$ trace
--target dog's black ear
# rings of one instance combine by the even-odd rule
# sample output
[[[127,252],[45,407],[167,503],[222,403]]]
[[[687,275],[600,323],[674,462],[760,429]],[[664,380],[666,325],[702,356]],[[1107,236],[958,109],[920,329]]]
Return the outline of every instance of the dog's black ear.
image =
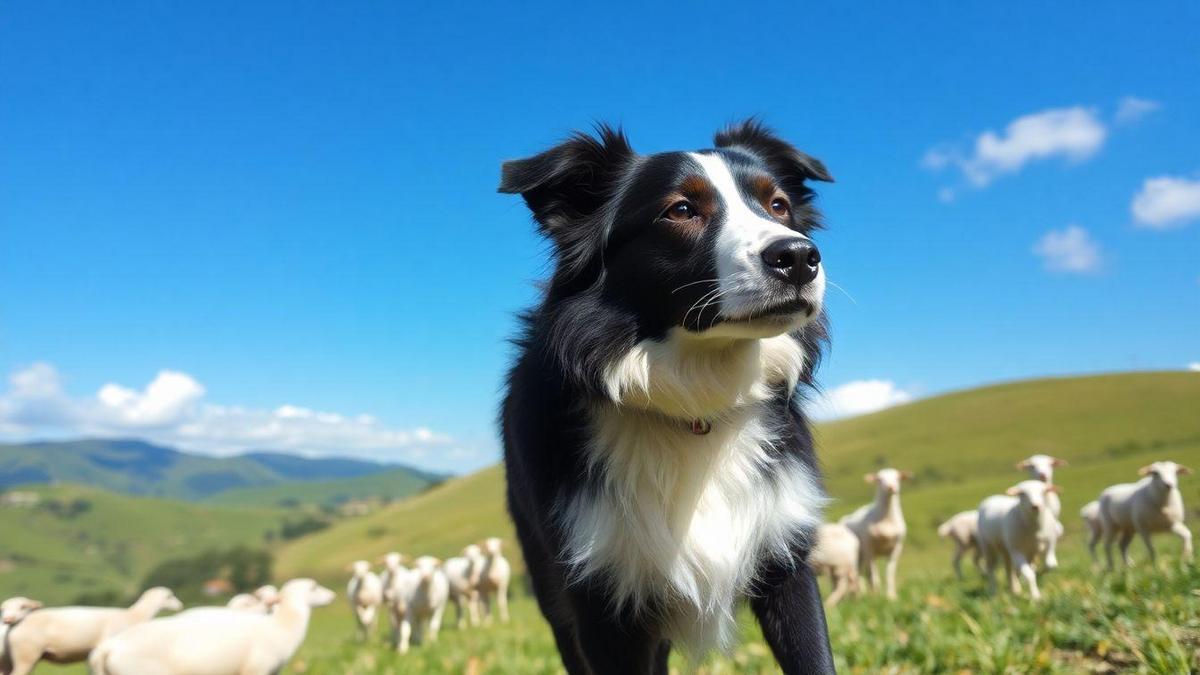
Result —
[[[594,136],[577,132],[560,145],[530,158],[505,162],[502,166],[501,179],[498,191],[502,193],[521,194],[538,222],[552,237],[565,225],[595,213],[609,196],[609,188],[617,174],[635,155],[627,139],[621,130],[599,125]]]
[[[751,119],[728,127],[716,134],[714,141],[717,148],[740,147],[760,157],[770,165],[773,170],[798,181],[811,180],[830,182],[835,181],[821,161],[802,152],[776,136],[771,130],[756,120]]]

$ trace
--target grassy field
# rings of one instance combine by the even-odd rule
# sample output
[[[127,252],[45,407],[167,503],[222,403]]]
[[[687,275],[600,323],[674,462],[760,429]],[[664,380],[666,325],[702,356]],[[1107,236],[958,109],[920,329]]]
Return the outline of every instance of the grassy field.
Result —
[[[138,584],[152,566],[165,559],[188,556],[207,548],[262,543],[265,532],[278,528],[287,513],[277,509],[214,507],[170,500],[123,496],[100,490],[75,486],[42,486],[27,489],[42,496],[38,506],[30,508],[0,508],[0,596],[27,595],[51,603],[68,602],[82,594],[111,591],[125,597],[139,592]],[[72,503],[88,504],[71,513]],[[61,505],[58,512],[47,507],[55,502]]]
[[[350,499],[370,497],[374,498],[397,499],[417,494],[431,485],[430,480],[407,469],[399,469],[371,475],[324,481],[291,482],[277,485],[229,489],[207,498],[208,503],[227,505],[268,507],[293,504],[334,506]]]

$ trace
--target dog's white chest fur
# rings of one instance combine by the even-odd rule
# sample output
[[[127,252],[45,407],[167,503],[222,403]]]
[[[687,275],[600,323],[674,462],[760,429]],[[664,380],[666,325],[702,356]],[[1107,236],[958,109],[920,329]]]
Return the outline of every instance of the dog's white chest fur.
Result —
[[[605,402],[592,409],[592,470],[597,473],[599,489],[578,494],[564,511],[570,561],[577,576],[604,578],[619,606],[662,611],[668,638],[695,654],[729,645],[736,632],[735,604],[748,589],[760,564],[769,557],[788,558],[799,529],[817,526],[824,498],[812,475],[799,461],[767,452],[777,430],[771,429],[762,377],[784,372],[763,367],[775,358],[765,350],[744,361],[752,371],[739,392],[737,376],[723,380],[733,406],[722,410],[708,435],[694,435],[679,418],[666,416],[652,408],[677,407],[679,400],[659,406]],[[656,387],[655,367],[664,367],[661,354],[644,358],[647,389],[627,401],[650,401],[669,394],[669,383]],[[712,392],[691,391],[688,403],[713,399]]]

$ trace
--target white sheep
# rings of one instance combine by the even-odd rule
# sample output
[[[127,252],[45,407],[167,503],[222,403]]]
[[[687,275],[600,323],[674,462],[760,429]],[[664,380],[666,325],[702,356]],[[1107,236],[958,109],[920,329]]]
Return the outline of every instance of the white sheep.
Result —
[[[1100,511],[1100,505],[1099,500],[1094,500],[1084,505],[1080,511],[1080,515],[1089,534],[1088,547],[1093,563],[1098,562],[1096,551],[1096,547],[1103,534],[1103,523]]]
[[[456,608],[456,624],[460,629],[464,627],[469,616],[470,625],[475,626],[479,625],[479,601],[478,582],[483,566],[483,553],[478,545],[472,544],[465,547],[461,556],[447,559],[443,564],[443,570],[450,584],[450,600]]]
[[[390,637],[393,648],[400,650],[402,633],[405,623],[404,617],[407,610],[407,603],[410,592],[410,577],[409,570],[402,564],[403,556],[395,552],[391,552],[382,557],[384,568],[381,578],[381,582],[383,590],[383,603],[387,611],[390,628]]]
[[[359,560],[352,564],[353,575],[348,584],[347,591],[347,597],[357,622],[359,632],[364,639],[368,637],[375,623],[378,610],[383,602],[383,585],[380,577],[373,573],[370,568],[370,563],[364,560]]]
[[[509,622],[508,603],[508,589],[511,579],[511,566],[502,553],[502,542],[500,538],[493,537],[485,540],[483,545],[484,555],[478,582],[478,586],[482,611],[482,620],[489,623],[492,619],[492,602],[494,598],[502,622]]]
[[[407,653],[410,643],[421,644],[427,638],[430,643],[437,641],[442,619],[449,597],[449,583],[441,568],[441,561],[431,556],[423,556],[414,560],[414,566],[408,573],[408,579],[405,585],[404,617],[400,627],[399,641],[397,648],[400,653]]]
[[[310,579],[296,579],[286,583],[281,590],[279,602],[272,614],[260,614],[223,608],[208,608],[204,611],[192,611],[142,624],[108,639],[97,648],[89,660],[93,675],[274,675],[280,672],[305,639],[312,608],[329,604],[337,595]]]
[[[1126,566],[1130,565],[1128,546],[1135,532],[1140,535],[1146,547],[1151,563],[1157,558],[1150,538],[1154,533],[1170,531],[1179,536],[1183,543],[1182,562],[1191,561],[1193,553],[1191,532],[1183,523],[1185,513],[1181,493],[1178,486],[1178,476],[1191,473],[1191,469],[1170,461],[1160,461],[1141,468],[1138,474],[1144,477],[1136,483],[1114,485],[1104,490],[1099,497],[1100,511],[1104,531],[1107,568],[1112,569],[1112,543],[1118,535],[1121,555]]]
[[[840,519],[840,523],[850,528],[860,540],[859,565],[860,574],[867,574],[873,591],[879,586],[878,572],[875,563],[875,557],[887,556],[886,577],[886,592],[889,599],[896,599],[896,572],[907,530],[900,502],[901,481],[912,478],[912,472],[886,468],[864,476],[865,481],[876,484],[876,494],[873,502]]]
[[[241,593],[234,596],[227,602],[226,608],[263,614],[269,613],[278,601],[278,589],[274,586],[269,584],[260,587],[252,593]]]
[[[39,609],[11,628],[8,635],[8,652],[11,666],[10,675],[27,675],[42,660],[63,664],[83,661],[96,646],[106,638],[115,635],[132,626],[146,622],[163,610],[179,610],[183,605],[168,588],[154,587],[144,592],[130,608],[109,608],[72,606]]]
[[[1052,570],[1058,567],[1056,553],[1057,541],[1063,534],[1063,529],[1061,523],[1061,500],[1055,492],[1047,492],[1047,504],[1059,525],[1059,529],[1050,536],[1044,536],[1039,543],[1039,556],[1047,570]],[[1017,463],[1017,468],[1028,471],[1032,478],[1052,485],[1054,469],[1068,465],[1066,460],[1043,454],[1036,454]]]
[[[972,559],[977,569],[982,571],[981,560],[981,553],[977,543],[978,521],[978,511],[971,510],[957,513],[936,529],[939,536],[950,539],[955,545],[955,550],[952,562],[957,578],[961,580],[963,576],[961,569],[961,559],[969,550],[973,554]]]
[[[41,602],[21,596],[17,596],[6,599],[0,605],[0,663],[4,662],[6,653],[7,633],[12,626],[18,623],[35,610],[44,606]]]
[[[825,523],[818,530],[817,542],[809,556],[809,564],[818,575],[828,572],[833,588],[825,603],[826,607],[834,607],[848,591],[858,589],[859,539],[846,525]]]
[[[982,549],[985,562],[985,571],[991,591],[995,592],[995,570],[997,561],[1003,562],[1010,587],[1014,594],[1019,594],[1021,590],[1017,574],[1024,579],[1029,588],[1031,598],[1036,601],[1041,599],[1033,564],[1039,549],[1039,540],[1048,533],[1057,532],[1060,526],[1047,505],[1046,494],[1058,491],[1058,487],[1038,480],[1026,480],[1007,490],[1005,494],[988,497],[981,502],[978,511],[978,546]]]

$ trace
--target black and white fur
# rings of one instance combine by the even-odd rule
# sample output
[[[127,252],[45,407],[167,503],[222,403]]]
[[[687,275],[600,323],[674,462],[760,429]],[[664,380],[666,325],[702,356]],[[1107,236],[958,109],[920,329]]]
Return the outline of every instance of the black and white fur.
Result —
[[[712,648],[727,648],[736,637],[735,607],[747,598],[782,669],[789,673],[833,671],[825,620],[816,582],[806,562],[825,499],[809,430],[798,402],[798,386],[809,384],[826,333],[821,312],[825,275],[809,233],[819,226],[809,182],[832,180],[821,163],[790,146],[756,123],[748,121],[717,134],[716,149],[648,155],[635,154],[622,133],[601,126],[596,137],[579,134],[540,155],[504,164],[500,192],[521,194],[555,250],[555,268],[541,304],[527,314],[502,413],[508,501],[537,598],[569,673],[663,673],[673,645],[696,659]]]

